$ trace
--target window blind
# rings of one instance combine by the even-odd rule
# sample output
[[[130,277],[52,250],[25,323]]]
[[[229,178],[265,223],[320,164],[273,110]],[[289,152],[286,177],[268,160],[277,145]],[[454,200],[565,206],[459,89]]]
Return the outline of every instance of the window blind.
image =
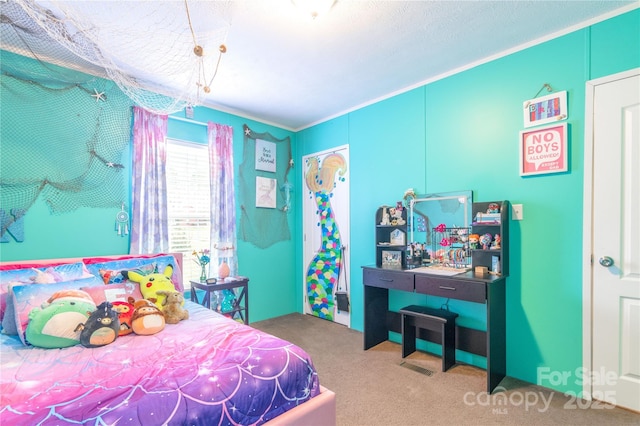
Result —
[[[167,139],[167,156],[166,169],[167,177],[169,244],[170,251],[183,253],[184,259],[183,266],[183,280],[187,289],[189,280],[198,280],[200,276],[200,268],[192,254],[193,250],[198,251],[210,248],[210,191],[208,146],[204,144]]]

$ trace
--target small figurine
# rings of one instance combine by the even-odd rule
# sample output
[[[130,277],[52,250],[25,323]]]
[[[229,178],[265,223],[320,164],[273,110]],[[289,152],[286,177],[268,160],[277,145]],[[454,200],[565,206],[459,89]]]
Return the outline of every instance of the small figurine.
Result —
[[[491,244],[491,249],[494,250],[498,250],[502,247],[500,246],[501,242],[501,238],[499,234],[495,234],[494,239],[494,240]]]
[[[390,219],[390,223],[392,226],[396,226],[397,225],[396,210],[394,207],[390,207],[389,210]]]
[[[470,234],[469,237],[469,244],[471,249],[477,249],[480,237],[479,234]]]
[[[500,207],[498,203],[490,203],[488,206],[487,213],[499,213],[500,211]]]
[[[391,224],[395,226],[396,225],[403,225],[407,222],[402,218],[403,208],[401,207],[390,207],[389,211],[391,218]]]
[[[483,250],[488,250],[492,240],[492,238],[491,234],[487,233],[480,237],[480,243],[482,246]]]
[[[463,228],[458,228],[456,232],[458,237],[458,240],[463,243],[466,243],[468,240],[467,229]]]
[[[387,206],[383,206],[383,210],[382,219],[380,223],[380,225],[386,226],[391,224],[390,222],[390,218],[389,214],[387,210]]]

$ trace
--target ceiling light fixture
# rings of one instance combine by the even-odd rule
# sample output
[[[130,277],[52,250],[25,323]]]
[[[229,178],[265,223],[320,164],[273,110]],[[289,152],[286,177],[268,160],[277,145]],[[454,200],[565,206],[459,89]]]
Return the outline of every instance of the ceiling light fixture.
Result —
[[[292,0],[292,3],[301,10],[305,14],[312,17],[312,19],[316,19],[318,17],[327,13],[331,8],[335,4],[336,0]]]
[[[218,58],[211,79],[207,82],[205,66],[205,52],[203,47],[198,44],[193,27],[190,16],[188,4],[188,0],[185,0],[185,5],[189,26],[193,40],[194,45],[193,52],[198,58],[198,79],[197,86],[200,87],[205,94],[209,94],[211,91],[211,86],[215,77],[217,74],[222,54],[226,53],[227,49],[225,44],[221,44],[218,48]]]

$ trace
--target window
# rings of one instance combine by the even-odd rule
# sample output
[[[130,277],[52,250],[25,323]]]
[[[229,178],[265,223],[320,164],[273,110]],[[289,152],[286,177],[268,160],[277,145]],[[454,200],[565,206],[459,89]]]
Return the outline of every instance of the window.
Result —
[[[189,286],[189,280],[198,280],[200,276],[200,267],[194,260],[193,251],[210,248],[210,190],[208,145],[204,144],[167,139],[167,155],[166,170],[167,176],[169,247],[169,251],[183,253],[183,280],[185,284],[185,291]]]

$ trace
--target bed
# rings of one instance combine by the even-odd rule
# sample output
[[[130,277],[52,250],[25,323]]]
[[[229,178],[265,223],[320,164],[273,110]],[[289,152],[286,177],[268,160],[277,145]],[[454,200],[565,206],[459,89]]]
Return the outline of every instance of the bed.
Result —
[[[152,335],[129,334],[120,336],[107,345],[91,348],[80,345],[51,349],[31,346],[20,326],[20,312],[25,310],[22,298],[34,298],[30,293],[20,294],[21,286],[11,287],[8,296],[5,285],[2,315],[10,314],[16,318],[18,334],[0,333],[0,424],[79,424],[110,425],[141,424],[220,425],[229,424],[252,425],[335,425],[335,394],[321,386],[311,358],[304,350],[291,343],[255,329],[187,300],[183,306],[189,313],[189,318],[176,324],[167,324],[162,331]],[[103,286],[113,291],[104,276],[96,274],[96,265],[104,266],[113,261],[157,262],[158,257],[109,256],[100,258],[69,259],[23,262],[19,264],[0,263],[0,282],[19,269],[63,270],[62,265],[83,265],[82,277],[76,279],[85,289]],[[182,256],[173,254],[174,263],[181,266]],[[66,285],[67,281],[46,284],[41,287]],[[37,288],[40,284],[34,283],[26,287]],[[14,313],[7,312],[13,302]]]

